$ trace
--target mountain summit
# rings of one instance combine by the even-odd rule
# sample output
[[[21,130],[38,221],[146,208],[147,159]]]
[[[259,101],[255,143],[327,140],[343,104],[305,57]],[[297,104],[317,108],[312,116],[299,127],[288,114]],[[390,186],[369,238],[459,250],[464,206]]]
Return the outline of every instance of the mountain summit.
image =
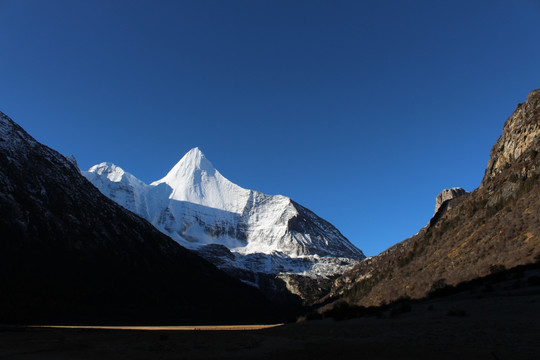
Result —
[[[225,178],[214,168],[212,164],[205,156],[198,147],[192,149],[185,155],[181,159],[169,172],[165,177],[150,184],[152,186],[157,186],[160,184],[166,184],[173,190],[169,197],[172,200],[185,201],[192,203],[235,213],[241,213],[249,196],[249,190],[244,189],[234,184]]]

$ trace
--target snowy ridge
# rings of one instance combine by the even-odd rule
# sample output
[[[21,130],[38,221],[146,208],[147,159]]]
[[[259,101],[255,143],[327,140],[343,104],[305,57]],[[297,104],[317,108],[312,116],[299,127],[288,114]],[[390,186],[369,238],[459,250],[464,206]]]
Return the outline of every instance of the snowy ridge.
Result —
[[[182,245],[195,250],[201,250],[206,245],[222,245],[233,253],[227,255],[230,261],[222,262],[221,267],[232,266],[258,272],[273,273],[287,272],[304,273],[320,267],[315,264],[334,263],[325,258],[343,258],[351,261],[336,261],[334,266],[326,266],[328,275],[341,271],[364,258],[363,253],[353,245],[332,225],[288,198],[280,195],[273,196],[242,188],[222,176],[198,148],[193,148],[163,178],[148,185],[112,163],[100,163],[82,174],[107,196],[126,208],[142,216],[163,232],[170,236]]]
[[[94,166],[87,172],[82,174],[101,191],[105,195],[124,207],[140,215],[148,220],[149,216],[147,185],[132,175],[124,171],[119,167],[111,163],[103,163]],[[114,187],[109,185],[114,183]]]

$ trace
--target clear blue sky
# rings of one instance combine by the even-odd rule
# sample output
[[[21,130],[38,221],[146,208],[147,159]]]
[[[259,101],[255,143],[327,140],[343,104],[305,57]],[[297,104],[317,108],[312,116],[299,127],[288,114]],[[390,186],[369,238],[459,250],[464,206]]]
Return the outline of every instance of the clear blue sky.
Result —
[[[148,183],[161,177],[191,148],[198,145],[223,175],[243,187],[289,196],[331,222],[368,255],[374,255],[417,232],[432,216],[435,197],[443,188],[461,186],[470,191],[480,185],[491,147],[500,134],[504,122],[531,89],[540,88],[540,0],[321,1],[203,1],[0,0],[0,108],[40,141],[66,155],[75,155],[82,170],[102,161],[112,161]]]

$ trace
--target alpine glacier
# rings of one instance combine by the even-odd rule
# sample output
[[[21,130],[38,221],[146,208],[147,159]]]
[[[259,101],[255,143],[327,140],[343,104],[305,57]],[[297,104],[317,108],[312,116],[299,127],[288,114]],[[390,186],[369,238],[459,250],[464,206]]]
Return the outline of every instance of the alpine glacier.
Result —
[[[112,163],[100,163],[81,173],[107,196],[126,208],[138,214],[185,247],[195,250],[223,269],[233,268],[268,274],[290,273],[307,275],[311,277],[332,276],[342,272],[364,258],[364,254],[351,243],[332,225],[287,197],[279,195],[268,195],[252,190],[245,189],[233,183],[221,175],[198,148],[193,148],[163,178],[148,185]]]

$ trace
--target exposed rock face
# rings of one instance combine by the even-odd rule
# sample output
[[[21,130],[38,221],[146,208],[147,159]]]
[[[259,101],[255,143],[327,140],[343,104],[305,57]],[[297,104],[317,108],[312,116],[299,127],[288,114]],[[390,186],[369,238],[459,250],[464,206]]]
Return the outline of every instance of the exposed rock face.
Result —
[[[518,105],[513,115],[508,118],[504,126],[503,133],[492,148],[483,183],[501,173],[507,167],[516,161],[527,149],[539,149],[540,133],[540,102],[540,89],[531,92],[528,96],[526,102]],[[536,169],[528,169],[533,171]]]
[[[436,202],[434,214],[438,211],[440,207],[444,202],[458,197],[467,194],[467,193],[463,188],[457,187],[453,187],[455,188],[445,189],[436,197]]]
[[[328,302],[341,298],[360,305],[379,305],[384,302],[391,302],[401,297],[422,298],[441,284],[453,285],[487,275],[500,268],[510,268],[540,260],[540,146],[539,135],[540,113],[540,91],[536,90],[529,94],[525,103],[519,105],[513,115],[506,121],[503,133],[492,149],[485,176],[479,188],[468,194],[464,194],[445,202],[443,192],[439,209],[429,224],[412,237],[397,244],[375,257],[364,260],[335,281],[332,291],[323,301]],[[454,196],[450,190],[446,195]]]

